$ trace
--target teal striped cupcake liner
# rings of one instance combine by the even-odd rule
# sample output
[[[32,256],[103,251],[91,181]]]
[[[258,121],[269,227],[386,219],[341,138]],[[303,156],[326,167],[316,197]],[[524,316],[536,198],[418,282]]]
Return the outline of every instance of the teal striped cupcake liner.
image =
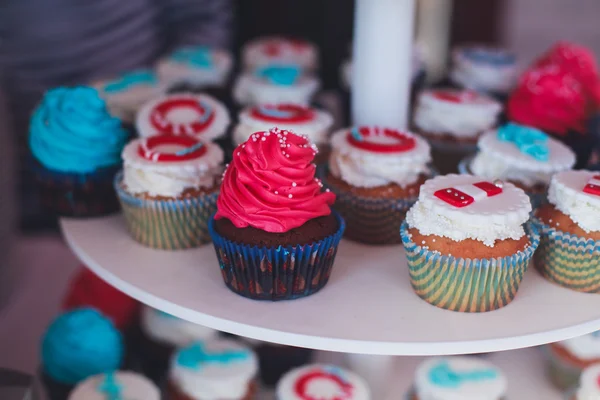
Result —
[[[551,345],[546,345],[541,347],[546,363],[546,373],[548,378],[557,389],[564,391],[573,388],[578,384],[581,373],[583,369],[577,367],[562,359],[552,351]]]
[[[427,302],[437,307],[458,312],[486,312],[501,308],[510,303],[515,297],[522,280],[540,240],[538,230],[534,225],[526,224],[525,229],[531,243],[526,249],[513,255],[500,258],[480,259],[470,259],[444,255],[413,243],[408,230],[408,225],[404,221],[400,231],[407,258],[411,283],[413,289],[417,295]]]
[[[541,240],[539,248],[535,256],[535,265],[544,277],[551,282],[572,290],[588,293],[600,293],[600,241],[596,241],[558,230],[545,224],[536,217],[533,221],[541,232]]]
[[[213,193],[192,198],[165,200],[156,200],[137,197],[128,193],[122,186],[122,172],[119,172],[114,181],[114,186],[121,204],[127,227],[132,237],[141,244],[151,248],[167,250],[178,250],[196,247],[210,242],[211,240],[208,228],[208,221],[217,210],[216,204],[219,191]]]

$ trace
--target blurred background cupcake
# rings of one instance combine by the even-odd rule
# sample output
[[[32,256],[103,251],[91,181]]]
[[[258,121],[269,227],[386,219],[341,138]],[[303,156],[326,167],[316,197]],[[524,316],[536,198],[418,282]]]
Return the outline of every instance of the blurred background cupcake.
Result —
[[[271,300],[293,299],[310,295],[321,289],[328,281],[344,226],[342,218],[330,208],[336,196],[327,190],[322,191],[320,181],[315,178],[316,166],[313,162],[316,150],[307,138],[276,128],[269,131],[256,133],[234,151],[233,160],[226,169],[217,205],[218,210],[209,227],[225,284],[236,293],[249,298]]]
[[[243,68],[248,71],[253,71],[266,66],[275,65],[293,65],[297,66],[304,71],[313,71],[319,68],[318,51],[317,47],[313,44],[304,40],[278,36],[271,36],[257,38],[245,44],[242,50],[242,60]]]
[[[581,170],[563,172],[553,175],[548,192],[548,203],[536,212],[536,224],[540,227],[541,239],[540,246],[535,256],[535,265],[549,281],[573,290],[591,293],[600,293],[600,173]]]
[[[258,385],[256,379],[258,371],[258,361],[251,349],[236,341],[221,339],[215,339],[202,342],[195,342],[178,350],[172,358],[168,380],[167,399],[172,400],[200,400],[223,399],[250,400],[258,399],[257,395]]]
[[[576,388],[570,391],[567,400],[592,400],[600,398],[600,364],[596,364],[586,368],[583,372]]]
[[[142,375],[128,371],[117,371],[93,376],[78,384],[67,400],[85,400],[130,399],[157,400],[161,400],[161,393],[156,385]]]
[[[478,357],[468,356],[456,356],[452,357],[439,357],[429,358],[422,362],[415,372],[414,385],[408,396],[408,400],[464,400],[471,399],[502,400],[506,399],[507,385],[507,380],[502,371],[490,363]]]
[[[331,141],[332,150],[329,162],[328,169],[324,172],[323,183],[336,194],[336,202],[333,207],[344,217],[347,227],[344,235],[349,239],[368,244],[389,244],[400,243],[398,232],[407,211],[418,198],[420,186],[432,175],[428,164],[431,159],[429,145],[424,139],[413,134],[392,129],[373,127],[345,128],[333,134]]]
[[[95,89],[88,87],[54,88],[47,92],[31,118],[29,143],[33,159],[33,167],[38,183],[42,203],[47,212],[63,216],[84,217],[96,216],[116,212],[119,207],[111,181],[121,166],[120,154],[130,134],[122,127],[120,120],[110,115],[103,100]]]
[[[115,179],[115,187],[118,193],[129,232],[135,240],[146,246],[159,249],[174,250],[195,247],[210,241],[207,225],[209,218],[215,213],[224,156],[219,146],[211,142],[204,143],[191,136],[183,135],[161,135],[137,139],[128,144],[123,151],[124,169]]]
[[[502,107],[501,103],[489,96],[465,89],[428,89],[418,95],[414,111],[412,125],[414,131],[427,139],[431,145],[436,168],[442,173],[456,172],[460,160],[466,156],[475,152],[478,138],[485,132],[497,126]]]
[[[412,287],[418,296],[437,307],[463,312],[484,312],[501,308],[514,299],[535,250],[540,242],[536,229],[526,224],[532,209],[529,198],[522,190],[510,183],[490,182],[476,176],[451,174],[430,179],[422,185],[418,200],[408,212],[404,223],[401,228],[401,236],[406,252]]]

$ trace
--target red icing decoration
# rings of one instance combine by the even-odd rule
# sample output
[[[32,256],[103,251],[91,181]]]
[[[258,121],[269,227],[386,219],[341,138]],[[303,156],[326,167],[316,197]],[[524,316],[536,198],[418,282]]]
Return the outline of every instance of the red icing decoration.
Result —
[[[486,192],[488,197],[491,197],[502,193],[502,191],[503,191],[501,187],[497,186],[490,182],[482,181],[483,182],[478,182],[473,184],[473,185]]]
[[[321,192],[320,182],[315,179],[316,166],[313,162],[315,152],[307,139],[289,132],[275,128],[268,132],[257,132],[234,150],[233,159],[225,172],[217,204],[218,210],[214,219],[227,218],[238,228],[250,226],[269,232],[285,232],[302,225],[309,220],[331,214],[330,205],[335,201],[335,195],[330,192]]]
[[[280,56],[285,46],[292,50],[296,52],[300,52],[304,51],[309,47],[308,43],[302,40],[292,39],[275,39],[264,44],[263,50],[265,54],[272,57],[276,57]]]
[[[280,104],[276,105],[265,105],[252,108],[251,115],[255,118],[266,121],[280,123],[278,122],[297,123],[302,123],[311,121],[314,117],[314,112],[311,108],[293,104]],[[263,107],[265,109],[271,109],[277,111],[281,111],[290,115],[285,117],[281,117],[273,115],[269,115],[262,112]]]
[[[122,330],[135,320],[135,317],[141,305],[135,300],[106,283],[87,268],[83,267],[71,281],[66,295],[62,304],[63,309],[69,310],[81,307],[93,307],[112,320],[116,327]]]
[[[433,92],[434,97],[438,98],[438,99],[450,102],[457,103],[472,102],[478,97],[477,93],[469,90],[460,91],[450,90],[437,90]]]
[[[303,400],[347,400],[351,398],[353,387],[351,383],[345,381],[340,377],[338,375],[321,370],[314,370],[316,371],[311,371],[299,378],[296,382],[294,388],[295,394]],[[313,379],[325,379],[333,382],[340,387],[341,395],[331,398],[327,398],[322,397],[316,398],[308,394],[308,386]]]
[[[591,194],[596,196],[600,196],[600,186],[590,182],[585,186],[583,191],[586,193]],[[593,177],[593,179],[598,180],[600,180],[600,175],[597,175]]]
[[[357,139],[352,133],[352,131],[348,132],[347,137],[347,141],[353,146],[361,149],[378,153],[394,153],[405,152],[411,150],[416,147],[416,142],[414,138],[404,134],[398,130],[385,128],[379,129],[381,128],[359,127],[358,131],[362,137],[362,140]],[[381,135],[396,139],[397,143],[395,144],[390,144],[371,142],[368,139],[373,136]]]
[[[206,153],[207,149],[201,142],[190,136],[182,136],[162,135],[160,136],[153,136],[143,140],[138,147],[138,154],[147,160],[159,162],[169,162],[186,161],[202,157]],[[173,153],[162,153],[152,150],[161,145],[171,145],[182,146],[180,151]]]
[[[215,117],[214,112],[207,105],[203,104],[196,99],[187,97],[172,97],[154,106],[150,113],[150,120],[152,125],[162,134],[169,134],[173,135],[186,134],[190,134],[199,135],[212,123]],[[191,123],[185,124],[181,124],[170,121],[167,118],[168,113],[178,108],[194,108],[202,117]]]
[[[470,195],[456,188],[451,187],[438,190],[434,194],[434,196],[451,205],[458,208],[463,208],[475,202],[475,199]],[[471,184],[487,193],[487,197],[492,197],[502,193],[502,188],[498,187],[492,183],[484,181]]]

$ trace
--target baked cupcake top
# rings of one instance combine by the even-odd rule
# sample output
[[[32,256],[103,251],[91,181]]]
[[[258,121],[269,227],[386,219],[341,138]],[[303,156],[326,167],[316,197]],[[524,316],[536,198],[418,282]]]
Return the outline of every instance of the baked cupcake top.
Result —
[[[269,65],[275,64],[279,65],[286,64],[293,64],[297,65],[304,70],[310,70],[318,68],[318,52],[315,45],[307,41],[274,36],[260,38],[246,43],[243,50],[243,61],[245,68],[251,70]]]
[[[224,155],[219,146],[211,142],[204,143],[194,137],[185,135],[162,135],[136,139],[126,145],[122,155],[124,162],[123,183],[127,191],[132,194],[139,194],[146,193],[152,196],[177,197],[181,195],[188,189],[210,189],[216,186],[223,170],[222,166]]]
[[[181,319],[159,310],[144,305],[142,313],[141,324],[141,328],[146,335],[155,341],[177,347],[185,346],[195,341],[208,339],[216,336],[217,332],[213,329]]]
[[[600,173],[582,170],[576,171],[566,171],[558,173],[552,177],[548,193],[548,200],[552,204],[560,211],[568,216],[587,233],[600,231]]]
[[[333,134],[331,141],[332,151],[330,156],[329,165],[331,174],[354,186],[367,188],[395,184],[405,187],[417,181],[422,174],[429,174],[429,169],[426,164],[431,160],[429,144],[422,138],[409,132],[403,132],[394,129],[375,127],[345,128]]]
[[[600,364],[594,364],[583,371],[580,377],[579,387],[576,392],[575,400],[595,400],[600,398]]]
[[[278,400],[310,400],[314,399],[325,400],[368,400],[371,398],[369,389],[365,381],[357,375],[351,372],[335,366],[329,365],[323,365],[315,364],[294,369],[285,374],[277,384],[276,395]]]
[[[228,218],[237,228],[244,228],[249,226],[273,233],[285,232],[302,225],[309,220],[330,214],[335,195],[327,189],[322,193],[322,183],[315,178],[316,166],[313,161],[317,149],[307,138],[279,128],[274,128],[268,131],[254,133],[249,139],[234,150],[233,159],[225,171],[217,206],[218,210],[214,219]]]
[[[224,135],[226,129],[230,123],[229,113],[224,105],[209,95],[180,93],[168,95],[155,99],[145,104],[140,110],[136,119],[136,126],[138,133],[141,137],[160,135],[189,135],[197,137],[205,141],[209,141]]]
[[[492,364],[480,358],[461,356],[454,357],[441,357],[429,358],[420,365],[416,372],[414,388],[419,399],[454,400],[500,400],[506,395],[507,381],[503,373]]]
[[[203,342],[195,342],[177,351],[173,356],[169,375],[171,383],[185,394],[193,399],[243,399],[249,389],[250,384],[258,372],[258,360],[253,351],[239,342],[222,339],[217,339]]]
[[[507,50],[482,46],[465,46],[454,49],[452,53],[453,67],[450,76],[454,82],[463,87],[475,90],[479,90],[498,93],[506,93],[510,91],[516,83],[518,75],[518,68],[515,55]]]
[[[468,239],[477,240],[492,248],[497,240],[513,239],[518,240],[525,235],[523,224],[527,222],[532,208],[529,198],[524,191],[507,182],[490,182],[479,176],[450,174],[433,178],[425,182],[421,187],[418,202],[408,211],[406,219],[409,227],[418,229],[421,234],[441,236],[457,241]]]
[[[579,360],[595,360],[600,359],[600,331],[598,331],[593,333],[559,342],[559,345],[565,349]]]
[[[495,126],[502,108],[499,102],[490,97],[471,90],[439,89],[428,89],[419,94],[413,122],[417,128],[429,134],[450,135],[460,138],[473,138]]]
[[[159,80],[167,86],[171,86],[182,82],[208,86],[220,86],[225,84],[233,66],[233,59],[230,53],[225,50],[211,48],[204,46],[188,46],[177,49],[166,57],[160,60],[156,68]]]
[[[154,72],[150,70],[142,69],[129,72],[117,77],[109,79],[93,82],[92,86],[96,88],[100,94],[106,101],[111,114],[129,123],[134,121],[136,113],[142,105],[153,98],[160,96],[164,92],[164,88],[160,83]]]
[[[69,396],[69,400],[96,400],[119,399],[130,399],[161,400],[160,392],[156,385],[147,378],[142,375],[128,371],[118,371],[116,372],[92,376],[78,385]]]
[[[50,325],[44,335],[41,346],[41,352],[42,368],[47,375],[56,381],[66,384],[75,384],[91,376],[116,370],[120,367],[124,354],[123,338],[111,321],[92,308],[80,308],[65,313],[56,318]]]
[[[116,166],[120,164],[120,154],[128,138],[128,134],[123,128],[120,120],[110,115],[107,109],[105,101],[101,98],[96,90],[90,87],[62,87],[48,91],[32,115],[30,126],[29,144],[33,155],[42,165],[48,169],[66,173],[92,173],[101,168]]]
[[[569,147],[550,137],[543,132],[533,128],[512,123],[508,123],[495,130],[490,131],[481,136],[478,142],[479,151],[470,165],[471,170],[474,174],[490,179],[498,179],[509,180],[522,183],[528,186],[533,186],[539,184],[548,185],[554,173],[570,169],[574,166],[576,159],[575,155]]]
[[[282,104],[266,104],[246,108],[239,115],[239,123],[235,129],[234,134],[234,141],[238,144],[245,142],[253,132],[269,130],[272,126],[277,126],[281,129],[285,129],[289,131],[300,132],[308,137],[311,142],[318,144],[325,142],[327,139],[327,134],[333,122],[333,118],[329,113],[311,107],[287,103]]]

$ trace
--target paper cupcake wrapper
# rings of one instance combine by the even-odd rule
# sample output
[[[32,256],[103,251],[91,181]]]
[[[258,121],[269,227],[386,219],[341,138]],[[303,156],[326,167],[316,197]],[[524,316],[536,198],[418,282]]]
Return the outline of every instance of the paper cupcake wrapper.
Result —
[[[216,211],[216,204],[218,192],[185,199],[155,200],[136,197],[126,192],[122,186],[122,172],[115,177],[114,184],[122,207],[128,229],[132,237],[140,243],[151,248],[167,250],[175,250],[191,248],[210,242],[210,236],[208,226],[209,219]]]
[[[514,299],[535,250],[539,243],[539,235],[535,226],[527,224],[526,228],[531,244],[524,250],[510,256],[500,258],[480,259],[462,258],[444,255],[413,243],[408,230],[407,222],[403,222],[400,233],[406,253],[412,287],[416,294],[430,304],[445,309],[462,312],[486,312],[504,307]]]
[[[234,292],[242,296],[258,300],[289,300],[308,296],[317,292],[326,284],[331,273],[338,246],[345,228],[344,220],[338,213],[334,212],[339,225],[338,230],[333,234],[317,242],[305,245],[268,247],[253,246],[231,241],[217,233],[214,226],[214,217],[209,220],[209,230],[214,244],[222,275],[226,286]]]
[[[555,387],[563,391],[572,388],[578,384],[582,369],[578,368],[563,360],[553,352],[550,346],[546,345],[542,347],[542,351],[546,360],[546,372],[550,380]]]
[[[535,217],[533,221],[541,232],[541,240],[539,248],[535,256],[535,263],[536,267],[546,279],[561,286],[580,292],[593,293],[600,293],[600,241],[596,241],[558,230],[547,225]]]

